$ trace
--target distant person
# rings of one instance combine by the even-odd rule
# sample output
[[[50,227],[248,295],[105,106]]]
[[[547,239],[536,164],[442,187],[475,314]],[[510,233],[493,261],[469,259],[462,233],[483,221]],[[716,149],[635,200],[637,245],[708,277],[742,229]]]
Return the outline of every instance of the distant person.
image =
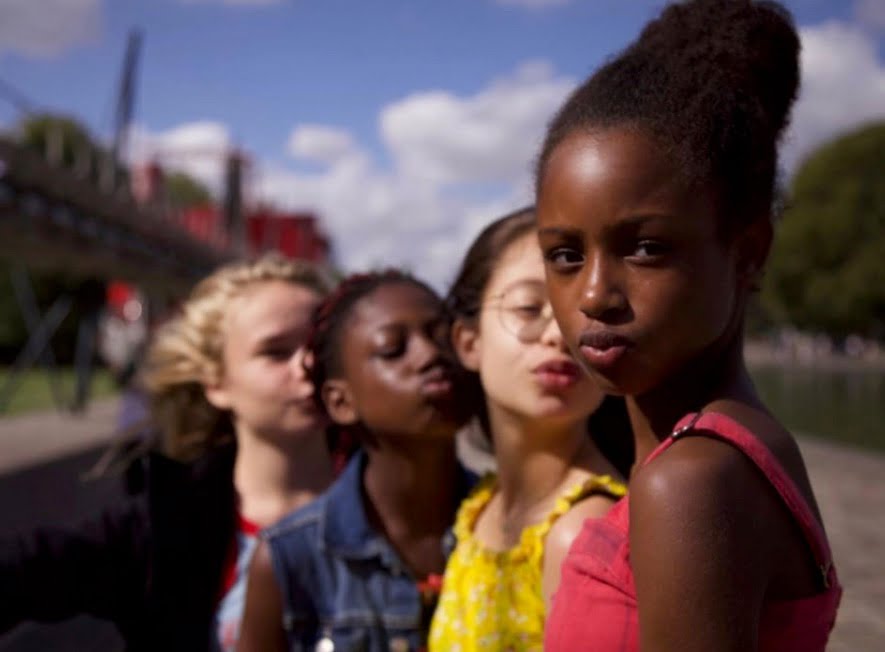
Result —
[[[129,502],[74,531],[46,529],[0,543],[0,632],[26,619],[57,620],[85,612],[115,622],[130,650],[231,650],[235,647],[245,594],[245,571],[256,543],[258,530],[318,496],[332,480],[332,463],[324,432],[325,418],[314,408],[312,385],[302,366],[311,313],[332,286],[324,273],[306,263],[268,255],[252,263],[235,263],[220,269],[197,285],[176,316],[159,329],[146,354],[142,383],[151,400],[151,418],[157,436],[142,444],[151,450],[131,461],[127,475],[136,493]]]
[[[427,285],[403,273],[390,271],[349,277],[319,310],[310,344],[311,376],[321,407],[335,424],[352,429],[363,446],[331,488],[319,499],[265,531],[252,563],[243,629],[238,650],[266,652],[274,650],[362,650],[368,652],[422,650],[445,563],[445,542],[458,505],[471,480],[455,462],[454,434],[461,422],[459,385],[449,342],[449,323],[442,300]]]
[[[616,467],[607,459],[594,439],[628,436],[624,407],[609,413],[621,416],[617,424],[592,419],[588,435],[588,418],[603,404],[604,395],[579,366],[565,345],[548,300],[533,208],[528,208],[498,219],[483,230],[469,249],[448,295],[454,319],[453,341],[462,364],[472,372],[474,404],[479,423],[490,438],[498,470],[484,479],[461,506],[454,529],[458,541],[447,566],[443,588],[431,631],[431,651],[541,651],[544,626],[549,600],[559,582],[561,562],[585,519],[603,516],[626,491]]]
[[[600,652],[824,651],[842,593],[815,499],[797,443],[761,402],[743,361],[743,335],[747,304],[759,284],[771,243],[778,145],[799,85],[799,37],[788,12],[777,3],[740,0],[691,0],[672,4],[644,28],[638,39],[575,90],[549,125],[537,167],[537,207],[540,239],[552,306],[569,347],[603,390],[626,397],[639,462],[630,477],[629,494],[602,519],[588,520],[569,551],[547,625],[545,650],[556,652],[590,649]]]

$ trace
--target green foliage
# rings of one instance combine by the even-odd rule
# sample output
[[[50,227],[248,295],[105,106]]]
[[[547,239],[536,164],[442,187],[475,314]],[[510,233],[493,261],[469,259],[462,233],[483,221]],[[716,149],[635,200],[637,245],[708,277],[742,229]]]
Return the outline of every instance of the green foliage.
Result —
[[[852,333],[885,340],[885,123],[876,123],[842,136],[818,149],[802,165],[794,177],[788,200],[788,209],[778,230],[762,296],[763,309],[777,321],[791,324],[800,329],[821,332],[840,339]]]
[[[187,208],[211,203],[213,198],[208,188],[192,177],[184,173],[175,172],[168,175],[165,180],[165,187],[166,195],[172,205],[179,208]]]
[[[78,171],[93,182],[97,182],[103,169],[109,165],[118,165],[110,160],[111,155],[109,150],[99,144],[86,127],[75,119],[63,115],[47,114],[26,117],[19,125],[20,140],[52,162]],[[122,166],[118,166],[116,172],[118,178],[122,184],[128,173]]]
[[[49,377],[44,368],[35,368],[24,372],[17,387],[1,417],[25,413],[58,409],[53,400]],[[91,388],[91,398],[98,399],[112,396],[119,392],[112,376],[106,369],[94,369]],[[69,400],[73,396],[76,382],[74,369],[69,367],[60,367],[53,371],[64,399]],[[0,366],[0,383],[5,382],[12,369]]]

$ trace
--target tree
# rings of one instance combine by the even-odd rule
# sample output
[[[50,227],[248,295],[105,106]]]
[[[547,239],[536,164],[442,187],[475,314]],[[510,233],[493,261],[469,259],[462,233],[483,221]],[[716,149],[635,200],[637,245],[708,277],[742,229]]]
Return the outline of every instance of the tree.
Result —
[[[773,252],[762,293],[763,308],[775,321],[790,324],[800,329],[825,333],[838,339],[853,334],[885,340],[885,122],[869,125],[835,139],[816,150],[802,163],[791,184],[784,218],[777,228]]]
[[[98,180],[102,167],[110,164],[110,152],[97,141],[85,126],[75,119],[67,116],[47,113],[29,116],[19,123],[19,137],[22,143],[30,147],[43,156],[62,166],[78,170],[94,182]],[[117,173],[125,180],[126,171],[114,162]]]
[[[187,208],[212,203],[213,198],[207,187],[192,177],[182,172],[173,172],[167,176],[164,183],[167,197],[172,205],[179,208]]]

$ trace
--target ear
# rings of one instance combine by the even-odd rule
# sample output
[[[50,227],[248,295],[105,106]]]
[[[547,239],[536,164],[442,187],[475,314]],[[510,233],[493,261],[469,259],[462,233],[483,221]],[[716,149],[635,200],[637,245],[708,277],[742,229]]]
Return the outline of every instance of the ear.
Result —
[[[480,363],[481,351],[481,342],[477,326],[470,325],[461,319],[456,319],[453,324],[451,333],[452,343],[454,349],[462,365],[467,369],[471,371],[478,372]]]
[[[321,398],[332,421],[339,425],[355,425],[359,420],[352,392],[347,382],[341,379],[329,379],[322,385]]]
[[[737,266],[739,282],[742,286],[752,290],[758,290],[761,282],[764,267],[771,249],[773,237],[773,226],[768,216],[757,219],[744,229],[738,237],[737,248]]]
[[[204,394],[208,402],[214,407],[223,411],[230,410],[232,406],[230,393],[227,389],[223,381],[218,381],[204,386]]]

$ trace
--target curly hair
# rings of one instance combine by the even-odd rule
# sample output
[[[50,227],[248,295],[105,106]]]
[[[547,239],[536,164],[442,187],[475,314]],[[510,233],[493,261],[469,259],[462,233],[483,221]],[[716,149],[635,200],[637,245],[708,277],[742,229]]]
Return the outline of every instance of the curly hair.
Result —
[[[198,283],[181,307],[180,313],[162,326],[152,339],[147,351],[141,376],[141,384],[150,396],[152,419],[160,430],[164,452],[178,459],[192,459],[214,445],[228,440],[234,434],[229,414],[212,406],[205,397],[204,387],[220,378],[223,371],[223,354],[226,318],[233,300],[255,284],[278,281],[304,286],[325,297],[333,286],[332,276],[326,270],[305,261],[288,259],[273,252],[253,261],[232,263],[220,268]]]
[[[621,127],[636,128],[650,134],[673,161],[688,185],[713,184],[722,233],[726,236],[757,217],[772,216],[776,193],[778,163],[777,146],[788,123],[790,110],[799,89],[799,38],[789,12],[776,2],[744,0],[690,0],[669,5],[656,20],[650,21],[633,44],[602,67],[574,91],[550,123],[536,166],[536,190],[540,190],[547,163],[554,149],[573,132]]]

